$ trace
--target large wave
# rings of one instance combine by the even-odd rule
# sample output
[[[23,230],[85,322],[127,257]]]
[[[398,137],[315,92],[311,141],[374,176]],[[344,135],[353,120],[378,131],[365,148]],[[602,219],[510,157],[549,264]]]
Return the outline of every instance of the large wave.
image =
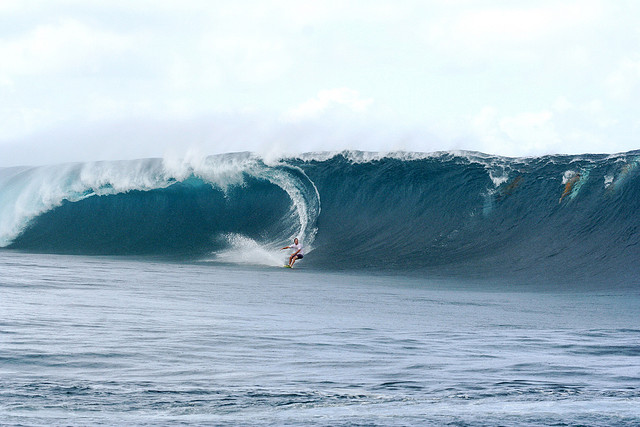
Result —
[[[312,246],[316,231],[315,224],[320,211],[319,195],[313,184],[300,168],[280,162],[268,165],[248,152],[208,157],[202,160],[173,162],[157,159],[131,161],[90,163],[31,168],[13,168],[0,170],[0,244],[7,247],[33,251],[84,254],[125,254],[200,257],[206,254],[223,255],[220,251],[252,246],[274,247],[296,235]]]
[[[268,162],[250,153],[218,155],[199,160],[173,162],[157,159],[0,169],[0,244],[9,248],[60,253],[165,255],[217,261],[277,265],[283,261],[277,249],[297,235],[312,252],[303,262],[308,267],[328,269],[375,269],[482,278],[503,276],[545,280],[638,280],[640,256],[640,151],[613,155],[552,156],[514,159],[464,152],[433,153],[388,153],[344,152],[310,154]]]

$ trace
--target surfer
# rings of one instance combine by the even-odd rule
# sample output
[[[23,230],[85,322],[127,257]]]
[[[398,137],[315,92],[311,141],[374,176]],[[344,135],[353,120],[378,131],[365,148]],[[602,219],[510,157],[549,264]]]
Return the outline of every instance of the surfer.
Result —
[[[577,173],[566,183],[564,191],[559,201],[559,203],[561,203],[564,197],[570,193],[575,183],[580,179],[581,175]]]
[[[502,200],[514,193],[516,189],[520,186],[524,178],[523,175],[519,175],[513,179],[500,193],[497,198],[498,201]]]
[[[289,259],[289,262],[288,267],[292,268],[296,260],[301,259],[302,259],[304,255],[303,252],[303,248],[301,244],[299,242],[298,238],[294,238],[294,244],[290,246],[283,247],[281,250],[288,249],[293,249],[294,251],[291,255]]]

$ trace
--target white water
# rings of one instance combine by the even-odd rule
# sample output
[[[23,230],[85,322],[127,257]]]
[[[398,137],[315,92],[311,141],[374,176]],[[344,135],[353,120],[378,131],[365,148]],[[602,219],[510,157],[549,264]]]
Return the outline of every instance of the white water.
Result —
[[[231,233],[224,236],[229,244],[229,248],[216,253],[212,259],[213,261],[225,263],[245,265],[258,265],[278,267],[284,264],[287,255],[276,246],[265,244],[261,244],[252,239],[246,237],[239,234]]]

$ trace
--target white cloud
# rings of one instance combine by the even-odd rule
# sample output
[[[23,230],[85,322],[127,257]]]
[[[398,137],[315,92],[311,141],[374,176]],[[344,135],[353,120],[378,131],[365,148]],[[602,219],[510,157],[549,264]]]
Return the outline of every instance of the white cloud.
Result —
[[[306,101],[285,114],[285,118],[291,120],[311,119],[338,108],[345,108],[352,112],[360,113],[364,113],[373,102],[373,98],[363,98],[357,91],[347,88],[334,88],[336,89],[322,90],[316,96]]]
[[[479,10],[461,14],[452,26],[453,32],[469,41],[494,42],[505,42],[510,43],[542,37],[563,30],[568,27],[586,22],[594,18],[597,11],[597,3],[581,1],[572,4],[560,3],[543,7],[521,8],[499,8]]]
[[[551,104],[550,108],[536,111],[525,111],[514,114],[488,106],[481,109],[471,120],[471,133],[475,136],[466,148],[496,154],[515,156],[528,156],[561,153],[569,154],[619,152],[628,151],[637,147],[637,141],[611,137],[620,133],[621,120],[617,116],[612,116],[606,104],[597,99],[579,103],[573,102],[565,96],[560,96]]]
[[[574,107],[572,103],[564,96],[557,97],[552,106],[552,109],[558,112],[563,113],[569,110]]]
[[[624,58],[618,65],[616,69],[610,74],[606,80],[606,84],[612,97],[625,100],[634,96],[634,92],[640,85],[640,60],[633,60],[629,58]]]
[[[267,38],[254,35],[241,34],[230,36],[225,36],[215,33],[203,37],[200,54],[209,59],[202,62],[209,64],[209,69],[214,69],[219,74],[224,74],[228,77],[232,76],[241,81],[254,84],[261,83],[266,83],[279,77],[291,66],[292,60],[288,53],[284,41],[278,37]],[[189,71],[202,75],[198,69],[194,68]]]
[[[133,46],[134,41],[125,36],[96,29],[72,19],[64,19],[57,23],[42,25],[35,28],[27,34],[19,38],[8,38],[0,39],[0,57],[5,59],[0,63],[0,78],[4,81],[11,81],[26,75],[43,75],[65,71],[72,71],[80,67],[84,69],[92,67],[101,55],[118,53]]]
[[[103,107],[108,99],[114,104],[121,106],[122,102],[113,102],[109,88],[102,88],[110,75],[106,68],[125,74],[118,69],[117,63],[125,52],[131,52],[137,44],[135,38],[93,27],[75,19],[63,18],[29,28],[25,31],[13,33],[0,38],[0,79],[2,110],[0,118],[0,140],[22,136],[79,116],[89,120],[96,117],[97,109],[105,111]],[[119,108],[109,108],[109,114]],[[106,98],[99,96],[101,92],[107,94]],[[120,84],[124,86],[127,82],[125,78]]]
[[[482,58],[496,58],[502,62],[507,61],[536,62],[560,49],[562,58],[571,55],[585,61],[590,53],[579,46],[567,46],[567,35],[570,31],[573,39],[581,37],[581,30],[594,31],[589,27],[602,13],[602,3],[597,0],[586,0],[570,2],[550,2],[546,4],[538,2],[509,2],[504,6],[489,2],[471,2],[462,7],[447,7],[433,18],[423,23],[423,28],[420,32],[425,42],[436,50],[447,59],[466,64]]]
[[[499,153],[510,156],[533,155],[540,155],[552,152],[560,146],[562,141],[555,128],[553,120],[554,116],[552,112],[547,110],[536,112],[525,112],[513,115],[505,115],[501,116],[495,108],[488,106],[482,109],[472,120],[473,130],[480,143],[478,150],[489,153]]]
[[[535,153],[536,154],[549,152],[553,148],[557,147],[561,143],[561,139],[554,128],[553,115],[550,111],[541,111],[539,112],[528,112],[502,118],[499,123],[500,128],[514,145],[523,147],[525,152]]]
[[[520,2],[448,0],[390,2],[386,0],[269,1],[215,2],[204,0],[114,0],[107,2],[29,0],[0,0],[0,50],[0,144],[16,141],[68,129],[67,136],[80,127],[104,129],[121,120],[184,122],[208,117],[259,116],[273,128],[286,127],[285,134],[294,134],[298,149],[337,148],[385,149],[396,147],[403,134],[412,136],[401,148],[423,150],[461,148],[516,155],[565,151],[580,152],[586,140],[594,150],[607,151],[615,147],[637,148],[640,83],[640,62],[638,57],[640,2],[524,0]],[[235,134],[242,125],[228,131],[234,150],[252,149],[272,142],[254,121],[247,119],[257,129],[247,138]],[[316,139],[303,133],[314,133],[316,128],[329,129]]]
[[[25,6],[24,4],[25,2],[21,0],[3,0],[1,1],[0,2],[0,12],[2,13],[13,12],[17,11],[24,10]]]

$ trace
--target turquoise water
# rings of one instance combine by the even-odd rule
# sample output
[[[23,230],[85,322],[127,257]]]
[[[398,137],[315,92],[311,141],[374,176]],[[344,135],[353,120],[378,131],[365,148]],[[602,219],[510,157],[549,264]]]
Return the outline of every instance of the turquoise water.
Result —
[[[0,418],[2,425],[164,425],[168,424],[245,425],[442,425],[638,425],[640,421],[640,293],[631,286],[620,289],[517,286],[508,282],[434,279],[393,274],[345,273],[317,270],[302,261],[294,270],[265,266],[224,265],[207,262],[167,262],[150,259],[31,254],[5,250],[0,252]]]

